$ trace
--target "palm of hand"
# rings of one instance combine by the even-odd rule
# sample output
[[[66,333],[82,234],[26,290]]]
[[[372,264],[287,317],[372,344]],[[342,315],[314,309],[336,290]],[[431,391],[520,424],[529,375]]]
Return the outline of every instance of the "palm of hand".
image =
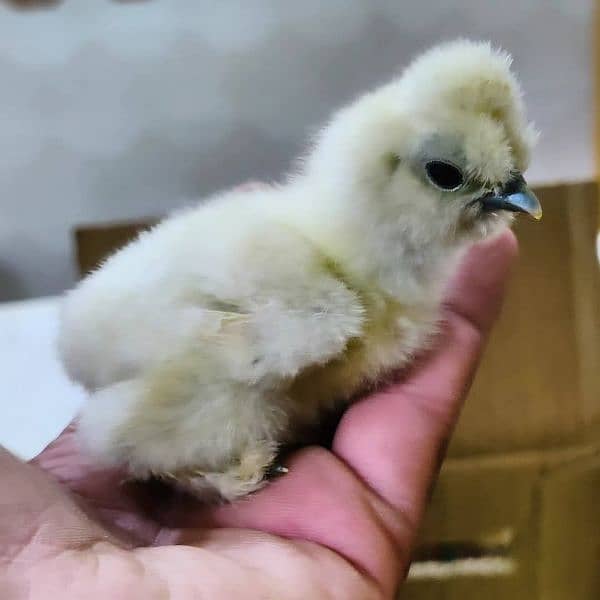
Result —
[[[78,453],[71,427],[30,465],[23,465],[7,453],[0,453],[0,468],[4,484],[0,496],[0,570],[0,596],[8,598],[278,598],[340,598],[347,599],[392,598],[409,564],[410,554],[433,480],[481,351],[482,342],[497,313],[506,275],[516,251],[514,237],[508,233],[473,249],[448,291],[445,313],[446,329],[439,348],[400,382],[366,398],[349,409],[338,426],[331,450],[313,446],[297,452],[285,462],[291,471],[251,497],[232,505],[200,509],[188,500],[147,487],[121,484],[122,473],[95,469]]]

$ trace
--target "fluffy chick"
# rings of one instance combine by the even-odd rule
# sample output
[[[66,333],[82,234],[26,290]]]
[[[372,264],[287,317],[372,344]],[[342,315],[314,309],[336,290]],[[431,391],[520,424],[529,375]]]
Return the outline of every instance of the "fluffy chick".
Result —
[[[541,212],[519,173],[526,169],[534,134],[525,119],[519,86],[510,70],[510,57],[487,44],[459,41],[437,47],[417,58],[398,78],[335,113],[296,172],[284,185],[248,191],[228,191],[172,216],[115,254],[67,295],[63,306],[60,349],[68,374],[91,392],[80,419],[81,438],[88,451],[103,463],[126,465],[133,477],[166,476],[204,498],[214,494],[231,501],[261,487],[282,443],[301,442],[298,431],[319,421],[323,413],[406,363],[428,346],[436,330],[441,292],[463,247],[508,225],[513,211]]]

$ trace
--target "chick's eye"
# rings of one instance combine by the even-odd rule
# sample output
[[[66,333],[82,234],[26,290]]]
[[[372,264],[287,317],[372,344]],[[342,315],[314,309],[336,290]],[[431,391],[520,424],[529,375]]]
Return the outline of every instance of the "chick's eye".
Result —
[[[461,170],[456,166],[450,162],[439,160],[433,160],[426,163],[425,170],[428,180],[436,187],[444,191],[455,191],[461,188],[464,183],[464,176]]]

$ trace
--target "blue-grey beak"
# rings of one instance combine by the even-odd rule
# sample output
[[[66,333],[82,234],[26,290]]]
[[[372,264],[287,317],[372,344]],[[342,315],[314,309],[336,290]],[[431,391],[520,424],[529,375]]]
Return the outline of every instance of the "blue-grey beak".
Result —
[[[542,215],[542,209],[538,199],[532,191],[528,187],[523,177],[520,173],[515,173],[507,183],[500,189],[486,194],[477,199],[485,211],[505,210],[513,212],[522,212],[530,215],[537,220],[541,219]]]

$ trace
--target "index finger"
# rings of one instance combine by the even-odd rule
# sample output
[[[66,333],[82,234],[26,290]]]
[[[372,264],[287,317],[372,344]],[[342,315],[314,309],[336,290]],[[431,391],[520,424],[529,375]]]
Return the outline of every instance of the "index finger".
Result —
[[[332,450],[349,465],[378,495],[403,514],[404,520],[416,528],[421,519],[431,485],[435,477],[479,360],[485,338],[500,309],[509,270],[517,254],[517,245],[513,233],[507,231],[493,239],[476,245],[469,251],[449,287],[443,311],[445,325],[441,342],[434,353],[403,380],[361,401],[349,409],[338,426]]]

